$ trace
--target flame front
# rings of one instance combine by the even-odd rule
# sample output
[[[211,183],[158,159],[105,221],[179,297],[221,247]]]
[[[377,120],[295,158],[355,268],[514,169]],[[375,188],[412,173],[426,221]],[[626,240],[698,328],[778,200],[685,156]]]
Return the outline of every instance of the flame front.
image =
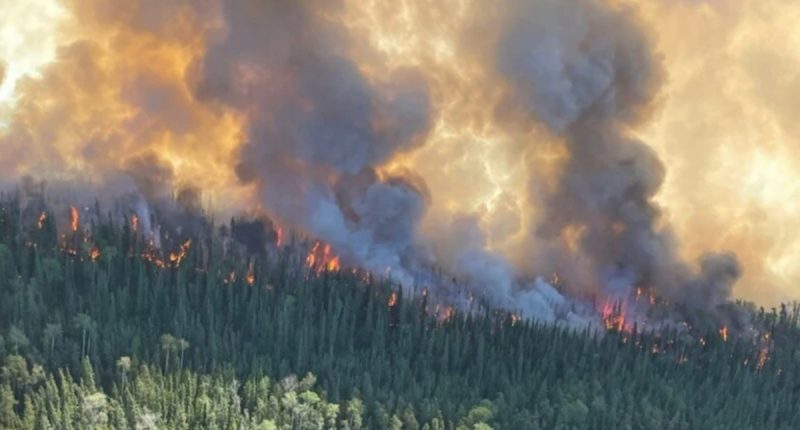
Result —
[[[236,27],[221,10],[232,2],[211,0],[203,11],[187,2],[160,2],[155,13],[151,4],[135,0],[110,8],[99,0],[72,0],[60,6],[52,0],[19,0],[9,2],[0,21],[19,42],[0,44],[0,56],[10,64],[0,92],[0,145],[3,149],[0,167],[6,180],[46,171],[46,179],[117,183],[122,176],[153,201],[170,194],[171,189],[188,183],[206,192],[210,200],[231,205],[217,209],[235,212],[257,200],[253,173],[238,168],[249,133],[282,121],[283,105],[264,112],[242,100],[242,94],[264,81],[267,95],[292,95],[300,110],[317,114],[313,127],[336,115],[321,110],[317,100],[298,89],[297,64],[266,69],[257,61],[226,64],[227,55],[216,60],[238,80],[197,82],[213,45]],[[738,292],[758,301],[774,302],[798,295],[800,246],[800,204],[794,198],[800,191],[800,164],[796,142],[800,132],[793,117],[799,45],[791,35],[800,12],[800,4],[778,0],[713,2],[621,0],[597,3],[631,6],[629,15],[659,41],[653,49],[663,59],[668,76],[657,116],[636,126],[635,135],[650,143],[670,172],[654,196],[679,237],[684,257],[697,255],[707,248],[737,250],[747,269]],[[333,13],[319,13],[352,43],[337,53],[370,83],[412,68],[429,87],[432,124],[422,140],[369,165],[381,174],[410,170],[423,179],[431,200],[418,230],[432,246],[437,261],[452,271],[463,271],[460,238],[477,238],[475,248],[506,259],[514,272],[526,276],[553,272],[551,246],[542,246],[540,196],[552,190],[570,158],[563,139],[526,113],[511,112],[505,96],[513,89],[495,66],[502,26],[492,26],[502,13],[478,1],[442,2],[405,1],[402,8],[388,8],[378,0],[347,0]],[[342,179],[317,161],[325,155],[314,154],[310,159],[281,159],[279,167],[308,167],[308,175],[319,181],[305,188]],[[587,235],[582,225],[569,225],[553,233],[569,261],[582,261],[578,246]],[[564,269],[552,280],[578,289],[597,284],[597,278],[584,266]],[[314,270],[340,270],[337,256],[308,255]],[[474,224],[475,235],[444,228],[465,219]],[[281,57],[285,50],[246,46],[244,51]],[[279,138],[297,138],[307,132],[300,126]],[[69,218],[73,233],[80,229],[77,210]],[[625,235],[623,224],[611,224],[610,235]],[[391,127],[391,121],[374,121],[376,131]],[[28,21],[40,22],[35,32],[22,27]],[[139,231],[139,217],[131,216],[131,229]],[[609,325],[619,328],[621,319],[611,315]],[[39,11],[35,17],[21,15],[23,10]],[[278,229],[277,244],[284,245],[283,231]],[[714,209],[698,212],[700,202]],[[685,30],[711,27],[713,32]],[[211,100],[214,89],[224,94]],[[256,2],[241,2],[259,10]],[[772,79],[775,69],[784,79]]]
[[[255,285],[256,280],[254,267],[254,263],[251,261],[248,266],[248,270],[246,276],[245,275],[245,280],[248,286],[252,286]]]
[[[308,253],[305,260],[306,266],[314,272],[321,273],[325,271],[332,272],[340,271],[340,261],[338,256],[334,254],[330,245],[321,243],[320,241],[315,241]]]
[[[627,300],[616,301],[611,299],[604,300],[601,310],[601,315],[605,328],[610,331],[629,332],[633,330],[633,326],[627,319]]]
[[[185,258],[190,248],[192,243],[192,239],[190,239],[181,244],[177,251],[170,253],[169,258],[170,263],[172,263],[175,267],[180,266],[181,263]]]
[[[69,212],[70,218],[70,223],[71,231],[73,232],[77,232],[79,228],[80,218],[79,212],[77,208],[74,206],[70,206]]]

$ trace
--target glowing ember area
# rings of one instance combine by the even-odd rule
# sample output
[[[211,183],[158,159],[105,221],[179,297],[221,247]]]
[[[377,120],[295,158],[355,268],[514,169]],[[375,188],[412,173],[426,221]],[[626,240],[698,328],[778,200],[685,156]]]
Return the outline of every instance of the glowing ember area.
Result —
[[[764,369],[768,362],[770,358],[770,352],[772,348],[773,341],[769,331],[761,334],[759,341],[760,345],[758,354],[756,358],[756,369],[760,371]]]
[[[445,323],[449,322],[455,314],[455,309],[451,306],[444,306],[437,304],[434,311],[434,315],[440,322]]]
[[[387,305],[389,307],[393,307],[397,305],[398,300],[398,296],[397,292],[392,292],[388,300]]]
[[[245,282],[246,280],[247,285],[252,286],[254,285],[256,280],[253,261],[251,261],[248,267],[248,271],[245,277]]]
[[[728,340],[729,333],[728,328],[727,326],[723,326],[719,331],[720,335],[724,342],[727,342]]]
[[[93,247],[90,253],[90,257],[92,261],[96,261],[100,258],[101,254],[99,249],[97,247]]]
[[[305,261],[308,268],[318,273],[321,273],[325,271],[334,272],[340,270],[340,262],[339,257],[334,254],[330,245],[326,244],[323,244],[319,241],[315,241],[308,253]]]
[[[160,256],[158,250],[150,246],[141,254],[141,258],[145,261],[149,262],[155,265],[160,268],[165,268],[166,266],[163,259]]]
[[[190,248],[192,243],[191,239],[187,240],[187,241],[180,245],[179,249],[175,252],[170,253],[169,260],[175,267],[179,266],[186,256]]]
[[[41,229],[44,227],[45,222],[47,218],[47,216],[46,212],[43,211],[39,216],[37,223],[38,228]]]
[[[284,236],[283,228],[279,227],[276,230],[276,246],[280,248],[281,247],[283,246],[284,242],[283,234]]]
[[[135,214],[134,213],[131,217],[131,228],[134,232],[138,232],[139,226],[139,219],[137,215]]]
[[[759,352],[756,365],[756,369],[759,370],[763,370],[767,363],[769,359],[769,349],[765,347],[759,350]]]
[[[633,330],[633,326],[626,319],[627,308],[625,301],[618,301],[606,300],[603,305],[601,310],[601,314],[604,325],[607,330],[620,332],[624,331],[629,332]]]
[[[70,218],[70,224],[72,232],[77,232],[79,228],[80,218],[79,212],[77,208],[74,206],[70,206],[69,212]]]

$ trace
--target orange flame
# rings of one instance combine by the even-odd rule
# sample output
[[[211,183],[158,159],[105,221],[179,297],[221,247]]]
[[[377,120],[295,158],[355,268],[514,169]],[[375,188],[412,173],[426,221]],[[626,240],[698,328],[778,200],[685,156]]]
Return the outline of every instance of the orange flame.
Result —
[[[175,266],[179,266],[185,257],[192,243],[191,238],[181,245],[177,251],[171,253],[169,257],[169,261]]]
[[[316,241],[310,250],[306,258],[306,266],[312,270],[318,273],[325,271],[333,272],[340,270],[340,258],[333,253],[331,246],[326,244],[323,247],[320,241]]]
[[[756,366],[757,370],[761,370],[765,367],[767,362],[769,358],[769,349],[766,347],[762,347],[759,351],[758,359],[757,362]]]
[[[279,226],[276,230],[276,246],[280,248],[283,244],[283,229]]]
[[[388,307],[393,307],[397,305],[398,297],[397,293],[396,292],[392,292],[387,303]]]
[[[455,309],[451,306],[447,306],[443,308],[441,305],[437,304],[434,311],[434,314],[441,323],[445,323],[451,320],[455,313]]]
[[[728,335],[729,335],[727,326],[723,326],[719,331],[720,335],[725,343],[726,342],[728,341]]]
[[[455,312],[453,307],[452,306],[448,306],[444,309],[443,318],[443,322],[448,322],[454,316]]]
[[[137,215],[135,214],[134,213],[131,217],[131,227],[134,232],[136,232],[138,231],[139,223],[139,219]]]
[[[254,285],[256,280],[254,270],[253,264],[252,261],[249,265],[248,272],[245,278],[246,282],[249,286],[253,286]]]
[[[338,256],[333,255],[331,249],[330,245],[326,245],[324,254],[325,256],[325,260],[327,261],[326,268],[329,271],[338,271],[340,267],[339,258]]]
[[[92,261],[96,261],[100,258],[101,254],[98,248],[94,247],[91,251],[90,256]]]
[[[315,265],[316,261],[316,254],[320,244],[319,242],[315,242],[315,243],[310,250],[306,258],[306,264],[309,268],[313,269]]]
[[[80,216],[78,211],[76,207],[72,206],[70,206],[70,220],[71,228],[73,232],[77,232],[77,231],[79,227]]]
[[[44,227],[44,224],[47,218],[47,216],[46,212],[42,211],[38,219],[38,228],[41,229]]]
[[[626,307],[624,303],[616,302],[616,303],[610,300],[606,300],[603,305],[601,312],[604,324],[607,330],[613,330],[621,332],[624,331],[628,332],[633,330],[630,323],[626,321]]]

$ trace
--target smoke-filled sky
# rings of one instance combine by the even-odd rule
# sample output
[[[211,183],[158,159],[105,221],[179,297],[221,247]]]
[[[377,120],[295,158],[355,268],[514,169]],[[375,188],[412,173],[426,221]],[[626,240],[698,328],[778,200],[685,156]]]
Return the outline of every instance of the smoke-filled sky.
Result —
[[[800,296],[800,126],[793,121],[794,104],[800,99],[800,33],[793,32],[800,6],[783,0],[588,0],[418,1],[343,0],[339,1],[194,0],[109,2],[104,0],[0,0],[0,176],[9,183],[26,174],[55,180],[91,182],[98,187],[128,187],[150,197],[187,185],[202,189],[218,210],[231,213],[257,206],[274,218],[328,241],[346,257],[374,271],[389,267],[402,281],[429,263],[498,291],[498,305],[514,299],[512,279],[557,271],[580,290],[595,290],[598,283],[649,283],[663,294],[706,307],[717,305],[741,270],[733,295],[768,305]]]

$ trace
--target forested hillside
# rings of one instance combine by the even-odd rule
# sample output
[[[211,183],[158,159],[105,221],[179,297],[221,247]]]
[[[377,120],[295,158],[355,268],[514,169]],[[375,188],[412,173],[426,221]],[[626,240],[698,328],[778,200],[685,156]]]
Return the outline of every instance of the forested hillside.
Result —
[[[104,216],[99,208],[90,223],[75,218],[64,232],[55,227],[60,214],[46,211],[32,216],[9,197],[0,206],[0,428],[83,428],[354,429],[800,429],[800,337],[797,308],[753,312],[754,325],[762,331],[757,340],[712,330],[700,338],[679,332],[604,331],[543,325],[498,312],[460,313],[451,309],[437,311],[422,290],[411,297],[363,273],[329,265],[307,267],[306,245],[298,238],[285,238],[269,249],[249,249],[234,239],[235,221],[215,229],[208,224],[159,237],[160,247],[140,232],[136,219]]]

